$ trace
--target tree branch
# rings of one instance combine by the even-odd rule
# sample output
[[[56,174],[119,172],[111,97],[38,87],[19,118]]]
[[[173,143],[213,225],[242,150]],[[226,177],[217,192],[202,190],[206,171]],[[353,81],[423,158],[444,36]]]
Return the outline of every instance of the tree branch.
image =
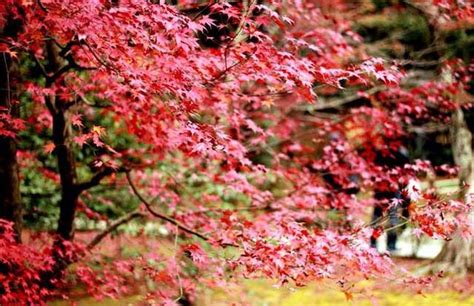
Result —
[[[143,203],[148,211],[154,216],[165,221],[170,223],[174,225],[178,228],[187,233],[198,237],[205,241],[209,241],[209,238],[183,225],[176,220],[170,217],[155,211],[151,208],[151,204],[141,195],[136,187],[132,181],[131,176],[129,170],[128,172],[127,170],[126,175],[128,182],[137,198]]]
[[[115,230],[121,225],[126,223],[136,218],[145,216],[144,214],[135,210],[119,218],[112,223],[103,231],[94,237],[88,244],[86,248],[90,251],[91,250],[97,245],[108,235]]]
[[[73,68],[73,66],[69,63],[63,66],[55,72],[54,73],[53,75],[49,76],[47,76],[47,83],[49,84],[53,84],[55,80],[59,78],[61,75],[65,73],[69,70]]]
[[[120,73],[120,71],[112,65],[104,60],[100,58],[100,57],[95,51],[87,42],[88,41],[83,40],[82,43],[84,45],[88,48],[90,52],[93,56],[99,63],[105,67],[110,69],[117,73]]]
[[[41,1],[42,0],[37,0],[37,3],[39,6],[44,12],[48,12],[48,10]]]
[[[95,174],[89,181],[77,184],[77,189],[79,193],[80,193],[95,186],[99,185],[102,180],[106,177],[110,175],[114,172],[114,169],[108,167]]]
[[[45,67],[44,67],[40,61],[33,52],[30,52],[30,54],[33,58],[36,64],[37,64],[41,71],[42,75],[46,78],[48,78],[49,77],[47,72],[46,71]]]
[[[48,96],[45,96],[45,103],[47,108],[51,114],[52,115],[56,114],[57,111],[54,105],[50,95],[46,95]]]
[[[351,103],[362,98],[357,94],[339,99],[337,99],[330,100],[326,103],[317,103],[313,105],[310,105],[312,111],[316,111],[325,110],[336,108],[343,106],[343,105]],[[371,95],[384,90],[387,87],[383,86],[377,86],[365,91],[368,95]]]
[[[66,57],[73,46],[80,45],[81,41],[78,39],[77,38],[76,34],[73,39],[68,42],[64,47],[59,45],[60,44],[56,42],[60,48],[61,50],[58,55],[64,58],[66,58]]]

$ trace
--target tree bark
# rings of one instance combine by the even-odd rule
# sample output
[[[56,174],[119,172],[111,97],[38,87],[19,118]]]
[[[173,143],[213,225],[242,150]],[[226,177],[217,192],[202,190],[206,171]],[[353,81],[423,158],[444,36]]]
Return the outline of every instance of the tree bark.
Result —
[[[22,216],[22,205],[19,184],[20,184],[19,173],[19,168],[17,160],[17,144],[15,139],[11,137],[0,136],[0,218],[13,222],[17,240],[21,242]],[[18,78],[17,72],[17,68],[9,53],[5,52],[0,52],[0,114],[3,113],[15,118],[19,116],[19,109],[17,101],[17,90],[16,86]],[[15,37],[21,31],[22,25],[20,21],[8,17],[4,27],[0,31],[0,38]]]
[[[70,141],[70,125],[68,121],[67,114],[68,103],[57,96],[48,96],[46,99],[46,104],[51,114],[53,121],[53,141],[55,145],[54,152],[56,156],[61,186],[61,199],[59,203],[60,211],[60,215],[57,227],[57,233],[60,238],[66,240],[72,240],[74,236],[74,222],[77,205],[80,192],[77,186],[77,177],[75,160]],[[63,77],[58,72],[62,70],[57,48],[50,40],[46,45],[48,57],[48,64],[47,69],[49,74],[55,76],[47,80],[47,87],[52,85],[59,78]],[[58,82],[64,82],[62,79]]]
[[[74,221],[79,195],[79,191],[76,185],[77,178],[75,161],[73,153],[70,147],[69,138],[70,136],[65,111],[61,109],[53,116],[53,139],[55,146],[55,153],[57,157],[58,168],[60,175],[61,185],[60,216],[58,221],[57,234],[63,239],[68,240],[72,240],[74,235]]]
[[[465,120],[463,111],[459,109],[454,112],[452,119],[452,128],[451,132],[453,157],[455,162],[459,167],[460,191],[460,197],[468,201],[472,201],[474,193],[474,158],[472,144],[472,133],[468,128]],[[442,271],[455,274],[463,274],[474,271],[474,242],[472,238],[464,239],[458,233],[452,240],[447,242],[438,256],[434,260],[433,271]],[[474,216],[472,212],[469,217],[472,223]]]

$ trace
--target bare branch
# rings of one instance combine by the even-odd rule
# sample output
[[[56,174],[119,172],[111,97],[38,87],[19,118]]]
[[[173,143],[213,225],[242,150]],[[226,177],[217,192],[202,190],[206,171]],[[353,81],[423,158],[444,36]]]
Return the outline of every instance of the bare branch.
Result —
[[[79,193],[80,193],[95,186],[99,185],[102,180],[106,177],[110,175],[116,171],[112,168],[108,167],[95,174],[89,181],[77,184],[77,189]]]
[[[449,126],[445,124],[440,123],[438,124],[426,124],[422,126],[408,126],[407,128],[408,132],[422,134],[426,133],[427,134],[439,132],[443,132],[448,130]]]
[[[150,203],[141,195],[136,187],[133,182],[131,177],[130,172],[126,172],[126,175],[128,182],[137,198],[143,203],[148,211],[154,216],[165,221],[170,223],[174,225],[178,228],[187,233],[198,237],[205,241],[209,241],[209,238],[183,225],[176,220],[170,217],[160,213],[153,210]]]
[[[112,223],[103,231],[94,237],[88,244],[86,248],[90,251],[91,250],[97,245],[108,235],[115,230],[121,225],[126,223],[136,218],[145,216],[144,214],[135,210],[119,218]]]
[[[361,98],[358,94],[346,97],[339,99],[330,100],[326,103],[317,103],[313,105],[309,105],[312,107],[310,109],[314,111],[331,109],[340,107],[346,104],[351,103]],[[379,87],[374,87],[366,91],[367,95],[371,95],[381,91],[385,89],[385,86],[377,86]]]

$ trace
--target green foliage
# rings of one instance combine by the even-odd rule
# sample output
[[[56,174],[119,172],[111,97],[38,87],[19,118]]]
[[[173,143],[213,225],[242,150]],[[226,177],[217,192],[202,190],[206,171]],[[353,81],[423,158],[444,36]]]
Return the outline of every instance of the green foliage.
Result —
[[[462,58],[466,63],[469,63],[473,57],[474,53],[474,27],[470,29],[457,29],[443,33],[445,37],[444,37],[447,47],[447,56],[454,57]]]
[[[28,129],[20,133],[19,150],[38,152],[37,156],[31,155],[25,155],[20,158],[20,163],[24,166],[20,168],[21,182],[20,189],[24,206],[24,220],[27,227],[46,230],[54,228],[59,217],[59,209],[57,204],[60,198],[59,187],[52,178],[45,175],[45,171],[54,175],[56,167],[54,156],[44,153],[42,148],[46,139],[50,137],[49,132],[44,130],[37,132],[32,129]]]
[[[406,12],[404,13],[376,14],[365,17],[359,20],[355,25],[355,30],[364,37],[367,42],[373,42],[386,39],[390,42],[389,43],[386,48],[381,48],[390,55],[395,55],[389,53],[393,52],[390,43],[398,42],[403,44],[407,51],[415,51],[427,48],[432,39],[428,23],[423,16]]]
[[[58,190],[58,186],[52,181],[44,178],[44,175],[39,172],[31,168],[27,169],[22,168],[21,173],[23,180],[20,189],[25,207],[24,219],[26,226],[36,229],[50,229],[54,228],[59,217],[59,209],[57,204],[60,199],[60,193]]]
[[[380,11],[381,10],[392,5],[392,1],[390,0],[372,0],[373,5],[375,6],[376,10]]]

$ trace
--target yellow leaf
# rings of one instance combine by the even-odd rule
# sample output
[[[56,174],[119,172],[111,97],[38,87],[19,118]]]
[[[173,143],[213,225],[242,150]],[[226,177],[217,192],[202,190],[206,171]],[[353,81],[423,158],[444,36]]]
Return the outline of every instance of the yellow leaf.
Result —
[[[94,125],[92,128],[92,132],[98,135],[99,136],[103,135],[104,133],[105,135],[105,129],[103,127],[97,126]]]

